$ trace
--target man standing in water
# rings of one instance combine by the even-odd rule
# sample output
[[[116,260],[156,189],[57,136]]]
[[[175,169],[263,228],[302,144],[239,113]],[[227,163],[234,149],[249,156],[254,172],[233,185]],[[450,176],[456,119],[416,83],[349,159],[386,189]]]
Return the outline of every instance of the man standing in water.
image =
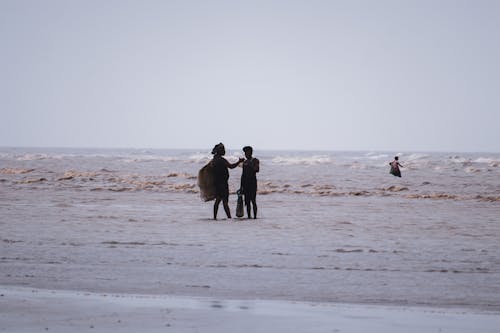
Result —
[[[223,206],[227,216],[230,220],[231,216],[230,210],[228,205],[229,189],[228,183],[229,175],[228,168],[232,169],[239,165],[245,159],[241,158],[236,162],[232,164],[227,161],[223,156],[226,154],[224,144],[220,143],[213,148],[212,153],[214,156],[212,160],[213,172],[214,172],[215,200],[213,212],[215,221],[217,218],[218,208],[221,201],[223,202]]]
[[[254,220],[257,218],[257,207],[256,202],[257,184],[256,173],[259,172],[259,160],[252,157],[253,151],[252,147],[246,145],[243,149],[246,159],[243,163],[243,170],[241,178],[241,188],[244,195],[248,218],[251,219],[251,210],[250,203],[253,207]]]

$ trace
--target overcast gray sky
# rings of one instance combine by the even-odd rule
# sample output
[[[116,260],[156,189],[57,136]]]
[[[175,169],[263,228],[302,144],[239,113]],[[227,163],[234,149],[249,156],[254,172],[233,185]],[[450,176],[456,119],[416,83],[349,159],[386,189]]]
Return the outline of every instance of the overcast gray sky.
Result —
[[[500,1],[448,1],[444,0],[346,1],[178,1],[70,0],[52,1],[0,0],[0,146],[111,147],[160,148],[210,148],[221,140],[231,149],[250,144],[259,149],[433,151],[500,151]]]

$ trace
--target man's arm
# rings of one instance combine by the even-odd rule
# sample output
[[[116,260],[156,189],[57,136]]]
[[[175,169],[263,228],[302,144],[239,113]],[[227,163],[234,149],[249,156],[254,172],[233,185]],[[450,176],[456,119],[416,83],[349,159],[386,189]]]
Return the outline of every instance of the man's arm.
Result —
[[[258,173],[260,169],[260,164],[259,160],[255,158],[253,161],[253,167],[255,172]]]

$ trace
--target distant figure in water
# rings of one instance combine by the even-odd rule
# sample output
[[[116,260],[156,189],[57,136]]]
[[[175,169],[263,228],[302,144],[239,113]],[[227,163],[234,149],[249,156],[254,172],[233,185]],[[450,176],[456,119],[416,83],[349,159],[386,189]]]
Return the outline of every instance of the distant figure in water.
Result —
[[[229,176],[228,168],[232,169],[238,166],[245,159],[241,158],[236,162],[232,164],[227,161],[223,156],[226,154],[224,144],[220,143],[213,148],[212,153],[214,156],[212,160],[213,172],[214,172],[215,200],[213,212],[215,221],[217,218],[217,214],[219,205],[222,200],[223,206],[225,211],[228,218],[232,218],[228,204],[229,190],[228,182]]]
[[[399,160],[398,156],[395,156],[393,161],[388,164],[391,166],[390,170],[390,174],[395,175],[393,176],[401,177],[401,174],[400,167],[404,167],[399,163],[398,159]]]
[[[253,152],[253,148],[249,146],[245,146],[243,149],[246,158],[243,163],[243,170],[241,178],[241,189],[244,195],[244,199],[246,207],[248,219],[252,218],[251,217],[251,204],[253,207],[253,211],[254,219],[258,218],[257,217],[257,207],[256,203],[257,183],[256,173],[260,172],[259,171],[259,160],[252,157]]]

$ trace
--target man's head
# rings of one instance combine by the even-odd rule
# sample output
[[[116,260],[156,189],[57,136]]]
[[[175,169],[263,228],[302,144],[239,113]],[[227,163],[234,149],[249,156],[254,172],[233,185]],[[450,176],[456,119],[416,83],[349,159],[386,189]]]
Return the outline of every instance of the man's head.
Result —
[[[246,153],[245,154],[246,158],[250,158],[252,156],[253,150],[251,146],[245,146],[245,148],[244,146],[242,150]]]

